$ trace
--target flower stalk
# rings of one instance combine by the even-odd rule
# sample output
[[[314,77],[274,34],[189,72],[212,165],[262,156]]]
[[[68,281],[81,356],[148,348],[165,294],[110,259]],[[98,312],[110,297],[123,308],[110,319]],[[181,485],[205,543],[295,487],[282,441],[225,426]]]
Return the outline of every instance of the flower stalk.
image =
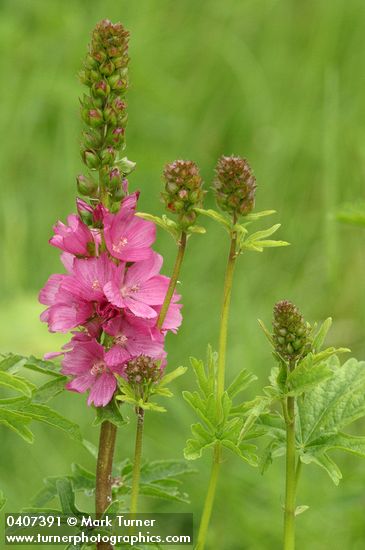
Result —
[[[144,409],[140,407],[136,409],[137,423],[136,431],[135,448],[133,467],[132,479],[131,498],[130,509],[130,513],[133,514],[137,513],[138,507],[139,488],[140,478],[141,462],[142,454],[143,438],[144,416]]]
[[[232,218],[232,228],[230,236],[230,246],[224,281],[223,298],[220,321],[218,355],[218,362],[216,380],[216,402],[219,414],[221,403],[225,388],[226,352],[227,348],[228,326],[234,271],[237,258],[239,254],[237,243],[237,235],[234,227],[239,216],[249,214],[254,207],[256,184],[256,180],[247,161],[239,157],[222,156],[218,161],[216,169],[216,176],[214,182],[214,188],[217,205],[220,209],[229,213]],[[222,457],[221,443],[217,441],[214,446],[213,453],[213,460],[208,488],[199,529],[196,550],[204,550],[209,524],[214,502]]]
[[[186,249],[187,239],[187,235],[185,231],[182,231],[181,236],[178,243],[178,250],[172,274],[166,295],[161,309],[158,317],[157,324],[157,328],[161,331],[174,293],[174,292],[177,285],[181,268],[183,262],[184,256]]]
[[[294,397],[287,397],[287,408],[288,418],[286,422],[286,481],[285,500],[284,523],[284,550],[295,550],[295,514],[296,492],[296,462],[295,439],[295,404]]]
[[[226,351],[227,345],[228,327],[228,323],[233,281],[234,270],[237,256],[236,249],[236,234],[232,232],[230,248],[226,270],[223,293],[223,300],[221,314],[219,337],[218,372],[217,373],[217,406],[219,407],[224,390],[225,384]],[[222,450],[219,441],[214,445],[213,456],[213,460],[208,488],[200,524],[197,543],[196,550],[203,550],[205,546],[206,538],[215,497],[220,467]]]
[[[97,517],[100,518],[111,503],[112,499],[112,470],[114,451],[117,433],[117,429],[115,425],[108,421],[104,421],[101,426],[100,433],[99,445],[97,462],[96,477],[95,508]],[[99,542],[97,546],[98,550],[109,550],[113,547],[108,543]]]
[[[309,334],[310,328],[296,306],[286,299],[277,303],[274,308],[273,331],[273,339],[275,350],[285,363],[289,374],[295,369],[297,362],[309,352],[311,345]],[[295,397],[289,394],[282,402],[283,413],[286,429],[286,473],[284,519],[284,550],[295,550],[295,525],[296,493],[300,472],[300,459],[296,457],[295,407]]]

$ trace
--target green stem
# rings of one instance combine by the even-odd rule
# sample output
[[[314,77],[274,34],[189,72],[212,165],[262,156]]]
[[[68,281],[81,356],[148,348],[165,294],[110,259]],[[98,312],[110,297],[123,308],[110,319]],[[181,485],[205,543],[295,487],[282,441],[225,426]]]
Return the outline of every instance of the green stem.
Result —
[[[225,277],[223,296],[223,301],[221,315],[219,341],[218,371],[217,376],[217,399],[220,400],[224,391],[225,381],[226,350],[227,344],[228,321],[231,298],[235,262],[237,257],[236,246],[236,234],[232,233],[231,243],[228,260]]]
[[[208,489],[205,501],[199,529],[197,545],[196,544],[195,550],[203,550],[205,545],[206,538],[213,506],[215,497],[216,489],[220,466],[221,458],[221,450],[220,445],[221,444],[217,443],[214,448],[214,453],[213,460]]]
[[[177,284],[180,271],[186,247],[187,239],[187,234],[182,231],[178,246],[178,252],[170,281],[166,295],[160,312],[158,317],[157,324],[158,329],[161,329],[165,320],[171,300]]]
[[[236,235],[233,231],[231,238],[231,243],[225,277],[220,325],[219,344],[219,350],[216,394],[217,404],[219,408],[225,385],[225,376],[226,356],[228,325],[228,321],[231,298],[234,269],[237,256],[236,246],[237,248]],[[196,550],[203,550],[205,546],[207,533],[215,497],[217,483],[221,460],[221,447],[218,441],[214,448],[213,461],[208,489],[204,505],[198,536],[198,540]]]
[[[100,432],[98,456],[97,460],[96,479],[95,508],[97,517],[101,517],[111,502],[112,498],[112,468],[117,429],[115,425],[108,421],[104,421],[101,426]],[[108,543],[101,543],[103,542],[97,544],[97,550],[111,550],[112,546]]]
[[[295,512],[296,490],[297,481],[296,470],[295,428],[295,404],[294,397],[288,397],[287,402],[288,420],[286,424],[286,432],[287,436],[286,449],[286,484],[285,501],[284,524],[284,550],[295,550]]]
[[[137,511],[138,506],[139,486],[141,465],[142,449],[143,430],[144,422],[144,410],[141,408],[136,409],[137,417],[137,425],[135,445],[134,464],[133,463],[132,483],[131,496],[130,513],[134,515]]]

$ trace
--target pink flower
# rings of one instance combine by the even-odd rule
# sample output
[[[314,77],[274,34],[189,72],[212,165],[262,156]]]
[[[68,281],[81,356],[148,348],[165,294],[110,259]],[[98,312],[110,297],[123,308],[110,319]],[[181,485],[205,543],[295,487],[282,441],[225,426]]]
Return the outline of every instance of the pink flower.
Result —
[[[66,352],[64,358],[62,365],[62,373],[75,377],[66,385],[67,389],[81,393],[90,390],[88,401],[89,405],[93,403],[96,407],[105,406],[110,402],[116,389],[117,385],[116,374],[122,375],[122,370],[120,366],[112,363],[106,356],[103,346],[99,344],[95,339],[90,341],[76,341],[71,350]]]
[[[129,196],[124,200],[121,208],[117,214],[106,213],[104,217],[104,236],[106,245],[111,255],[126,262],[134,262],[144,260],[150,257],[152,252],[150,248],[155,239],[156,229],[153,223],[138,218],[134,213],[134,209],[138,195],[134,194]]]
[[[66,290],[62,288],[63,283],[71,276],[57,274],[50,276],[44,288],[39,292],[39,301],[43,304],[50,306],[41,315],[41,320],[48,323],[50,332],[67,332],[71,329],[83,324],[92,316],[94,308],[92,303],[87,302],[76,297]]]
[[[147,318],[157,318],[157,311],[150,306],[158,306],[162,304],[164,300],[168,286],[169,280],[168,278],[158,274],[162,265],[163,260],[161,256],[152,251],[149,259],[136,263],[127,269],[125,264],[120,264],[115,272],[114,278],[104,286],[104,291],[106,296],[111,304],[119,308],[125,308],[129,310],[138,317]]]
[[[181,296],[174,294],[173,300],[169,307],[161,329],[163,333],[170,331],[176,333],[182,322],[182,317],[181,312],[182,304],[175,303]],[[156,334],[162,334],[156,327],[157,317],[148,319],[144,319],[137,317],[127,310],[125,316],[132,325],[136,325],[150,330],[151,336],[154,339]],[[159,315],[162,305],[158,306],[154,306],[153,308],[156,312],[156,316]]]
[[[103,253],[101,256],[81,259],[76,258],[73,262],[72,269],[72,275],[65,277],[62,282],[62,289],[70,293],[77,298],[89,302],[100,302],[106,299],[103,288],[110,281],[114,278],[117,267],[112,260],[108,257],[107,253]]]
[[[105,356],[114,363],[123,363],[131,358],[141,355],[146,355],[158,359],[163,359],[166,354],[164,350],[164,337],[159,333],[158,337],[153,337],[149,329],[142,325],[131,325],[128,320],[120,315],[106,323],[103,328],[106,333],[114,337],[114,341],[112,346]]]
[[[77,215],[72,214],[67,217],[68,226],[64,224],[60,221],[53,227],[55,234],[50,240],[50,244],[72,254],[76,255],[89,256],[94,254],[96,245],[100,239],[97,233],[91,231],[82,221]]]

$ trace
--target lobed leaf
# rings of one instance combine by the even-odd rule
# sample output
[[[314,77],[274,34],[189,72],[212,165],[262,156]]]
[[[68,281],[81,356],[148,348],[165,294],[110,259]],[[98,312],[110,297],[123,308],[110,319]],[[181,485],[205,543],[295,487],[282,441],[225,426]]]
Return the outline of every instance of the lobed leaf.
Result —
[[[69,420],[59,413],[47,406],[42,404],[28,404],[21,408],[23,413],[33,419],[57,428],[67,433],[72,438],[81,441],[82,439],[79,426],[75,423]]]
[[[1,407],[0,410],[0,424],[4,425],[8,428],[12,430],[29,443],[33,443],[34,439],[33,434],[27,425],[31,422],[31,416],[17,411],[11,410]]]
[[[230,219],[222,214],[212,209],[206,209],[196,208],[195,211],[200,214],[204,215],[212,219],[217,222],[225,228],[230,234],[232,227],[232,223]]]
[[[31,383],[26,380],[15,375],[4,371],[0,371],[0,385],[11,389],[16,391],[28,397],[32,397],[32,392],[35,388],[34,384]]]
[[[228,396],[232,399],[237,395],[243,391],[253,382],[258,379],[256,376],[250,373],[244,368],[235,378],[228,388],[227,391]]]
[[[289,373],[286,380],[288,389],[287,394],[292,396],[299,395],[317,386],[322,382],[332,377],[333,375],[333,370],[328,365],[326,361],[321,362],[317,364],[313,363],[313,355],[310,353],[299,363],[293,371]]]

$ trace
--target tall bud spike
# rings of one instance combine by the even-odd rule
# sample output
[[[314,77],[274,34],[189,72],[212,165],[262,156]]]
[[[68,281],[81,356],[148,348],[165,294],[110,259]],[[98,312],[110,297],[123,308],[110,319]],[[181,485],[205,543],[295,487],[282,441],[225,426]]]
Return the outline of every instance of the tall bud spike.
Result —
[[[113,203],[116,197],[120,200],[125,194],[124,173],[116,180],[115,174],[117,173],[120,161],[119,155],[125,145],[125,130],[127,119],[125,96],[128,86],[128,65],[129,61],[128,48],[129,32],[119,23],[114,24],[107,20],[103,20],[98,23],[93,31],[88,54],[85,59],[83,70],[80,75],[82,81],[88,89],[88,93],[81,98],[81,114],[86,126],[81,149],[82,158],[88,169],[92,172],[98,170],[99,186],[99,198]]]
[[[295,360],[306,355],[310,350],[310,341],[309,337],[310,327],[305,321],[302,315],[294,304],[286,300],[282,300],[275,304],[273,314],[273,338],[276,351],[285,359],[290,361]]]
[[[162,195],[166,208],[177,215],[182,228],[185,229],[195,223],[197,215],[194,208],[201,208],[203,203],[204,196],[206,192],[203,189],[203,182],[199,172],[199,168],[193,161],[185,160],[176,160],[165,165],[163,174],[165,185],[165,189]]]
[[[246,159],[240,157],[230,156],[222,156],[218,161],[216,168],[216,174],[213,185],[214,190],[217,203],[220,208],[237,218],[242,215],[247,215],[253,210],[255,203],[256,179]]]

